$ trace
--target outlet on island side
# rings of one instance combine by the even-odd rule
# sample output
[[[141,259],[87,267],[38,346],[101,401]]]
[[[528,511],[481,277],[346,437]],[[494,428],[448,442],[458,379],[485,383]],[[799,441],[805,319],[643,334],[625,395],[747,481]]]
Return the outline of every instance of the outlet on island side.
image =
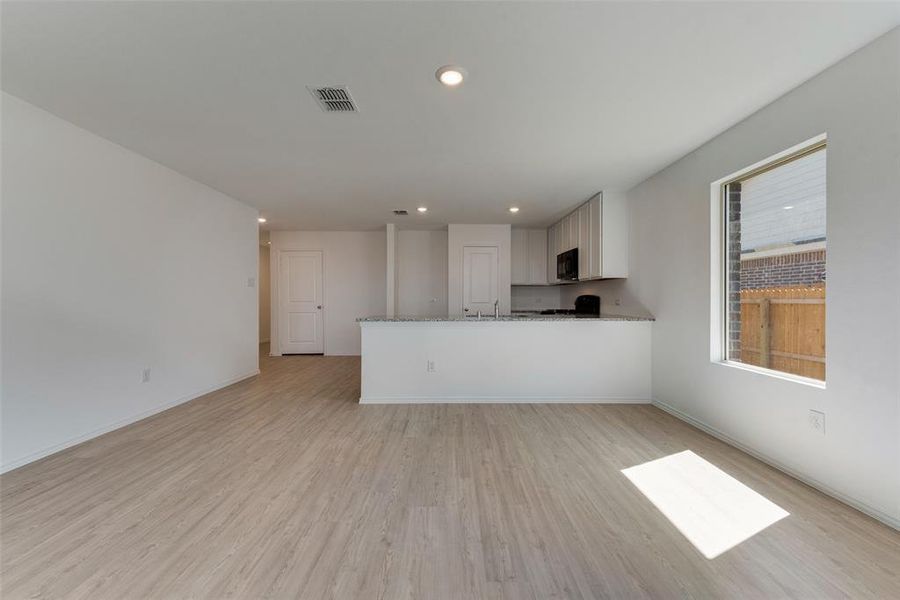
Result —
[[[816,432],[822,435],[825,435],[825,415],[823,412],[810,409],[808,418],[810,427]]]
[[[435,362],[431,360],[428,360],[426,364],[426,372],[432,373],[435,372]]]
[[[149,368],[144,368],[141,373],[141,383],[148,383],[150,380],[151,373],[151,369]]]

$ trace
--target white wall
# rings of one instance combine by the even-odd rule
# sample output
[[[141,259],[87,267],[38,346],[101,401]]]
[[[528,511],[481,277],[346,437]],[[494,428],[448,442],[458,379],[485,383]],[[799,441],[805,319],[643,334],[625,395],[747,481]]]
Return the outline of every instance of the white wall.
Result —
[[[512,286],[511,293],[511,306],[512,310],[520,310],[539,311],[545,309],[563,308],[561,301],[561,296],[562,286],[517,286]]]
[[[270,253],[268,245],[262,245],[259,249],[259,277],[258,281],[259,295],[259,339],[260,343],[268,342],[270,337],[271,311],[270,288],[271,284],[270,279]]]
[[[448,252],[448,232],[443,230],[416,231],[410,230],[399,230],[397,236],[397,277],[398,289],[397,298],[398,314],[408,316],[447,316]]]
[[[460,225],[450,224],[448,228],[448,311],[450,315],[463,315],[463,247],[468,246],[497,246],[499,250],[500,269],[498,276],[498,283],[500,291],[500,312],[507,315],[511,309],[511,225]]]
[[[897,28],[745,120],[631,190],[631,276],[625,286],[658,318],[653,328],[653,388],[657,400],[778,465],[896,525],[900,524],[900,207],[900,34]],[[823,132],[828,134],[827,195],[828,277],[827,303],[827,389],[820,389],[710,362],[710,183]],[[808,427],[808,410],[822,410],[827,417],[824,437]]]
[[[355,320],[360,317],[386,314],[386,236],[384,231],[361,232],[347,231],[273,231],[270,238],[272,294],[273,306],[271,338],[271,353],[278,355],[277,326],[277,267],[279,250],[319,250],[323,252],[324,272],[324,335],[325,355],[360,355],[360,339],[359,328]]]
[[[9,95],[2,94],[2,140],[2,467],[4,471],[258,372],[257,288],[248,286],[248,278],[257,278],[258,256],[256,210]],[[151,381],[141,384],[142,369],[151,368]]]
[[[365,322],[360,324],[363,337],[361,403],[495,402],[560,402],[647,403],[651,397],[650,360],[651,322],[562,320],[554,321],[502,321],[467,319],[453,322]],[[435,365],[432,372],[426,371],[429,360]]]
[[[397,250],[398,242],[397,229],[395,224],[386,224],[386,303],[385,316],[395,316],[397,312],[397,298],[399,287],[398,283],[397,264]]]

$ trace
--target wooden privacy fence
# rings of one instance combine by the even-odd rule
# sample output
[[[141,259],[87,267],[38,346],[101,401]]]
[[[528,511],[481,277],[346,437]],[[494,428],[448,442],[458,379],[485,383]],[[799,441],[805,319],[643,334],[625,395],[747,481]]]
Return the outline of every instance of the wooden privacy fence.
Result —
[[[740,358],[742,362],[821,380],[825,380],[825,286],[817,287],[786,287],[746,290],[741,290],[741,354]]]

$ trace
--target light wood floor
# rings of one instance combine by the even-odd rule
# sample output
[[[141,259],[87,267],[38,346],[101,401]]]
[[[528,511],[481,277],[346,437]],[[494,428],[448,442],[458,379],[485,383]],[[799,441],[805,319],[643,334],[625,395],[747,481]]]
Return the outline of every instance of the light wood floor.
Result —
[[[343,599],[536,598],[900,598],[900,534],[649,406],[553,405],[476,405],[358,406],[359,361],[352,357],[264,357],[261,375],[2,476],[2,598],[338,598]],[[791,515],[713,560],[707,560],[637,490],[619,470],[689,448],[787,510]]]

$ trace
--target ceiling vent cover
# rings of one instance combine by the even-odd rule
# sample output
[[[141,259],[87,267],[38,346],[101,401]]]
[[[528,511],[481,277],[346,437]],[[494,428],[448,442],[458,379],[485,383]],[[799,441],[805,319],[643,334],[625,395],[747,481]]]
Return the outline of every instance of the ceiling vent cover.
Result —
[[[407,209],[398,209],[397,210],[393,210],[393,214],[397,216],[406,216],[409,214]]]
[[[343,86],[325,86],[321,87],[308,88],[316,99],[323,111],[328,112],[358,112],[357,108],[347,88]]]

